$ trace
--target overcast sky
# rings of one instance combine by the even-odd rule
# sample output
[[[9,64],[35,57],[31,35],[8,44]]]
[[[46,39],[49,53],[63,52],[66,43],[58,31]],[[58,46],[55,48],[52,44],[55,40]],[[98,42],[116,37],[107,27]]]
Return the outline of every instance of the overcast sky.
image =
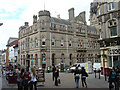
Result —
[[[38,15],[38,13],[40,10],[44,10],[44,8],[45,6],[45,11],[46,10],[50,11],[52,17],[57,17],[58,14],[60,14],[60,18],[64,19],[68,19],[68,9],[73,8],[76,10],[74,12],[76,17],[80,12],[85,11],[86,11],[86,19],[88,22],[89,17],[90,3],[94,0],[1,0],[0,3],[0,23],[4,23],[2,24],[4,25],[0,26],[0,50],[2,49],[6,49],[6,45],[9,38],[10,37],[18,37],[18,33],[19,29],[20,26],[24,25],[24,22],[29,22],[29,25],[32,25],[33,21],[33,15]],[[44,4],[45,2],[45,5]],[[89,25],[89,22],[88,23]]]

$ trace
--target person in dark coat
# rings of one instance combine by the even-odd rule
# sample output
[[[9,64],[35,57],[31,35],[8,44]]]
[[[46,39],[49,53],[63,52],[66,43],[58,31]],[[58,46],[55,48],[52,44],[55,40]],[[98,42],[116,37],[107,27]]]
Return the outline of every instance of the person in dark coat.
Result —
[[[117,90],[119,90],[120,80],[120,66],[117,66],[116,74],[116,78]]]
[[[58,83],[59,71],[57,67],[54,74],[55,80],[55,86],[58,86]]]
[[[84,87],[85,84],[86,87],[87,89],[86,77],[88,77],[88,75],[84,68],[85,67],[82,67],[81,74],[82,87]]]
[[[114,66],[112,70],[110,73],[108,83],[109,81],[109,88],[110,90],[115,86],[115,90],[117,90],[116,75],[116,72]],[[114,86],[113,85],[112,83],[114,83]]]
[[[17,82],[18,90],[20,90],[20,76],[21,70],[22,69],[18,68],[17,75]]]
[[[80,69],[79,71],[77,66],[74,72],[74,77],[76,85],[76,88],[80,87],[79,86],[79,81]]]
[[[52,68],[53,75],[52,77],[54,82],[55,75],[55,72],[56,68],[54,64]]]

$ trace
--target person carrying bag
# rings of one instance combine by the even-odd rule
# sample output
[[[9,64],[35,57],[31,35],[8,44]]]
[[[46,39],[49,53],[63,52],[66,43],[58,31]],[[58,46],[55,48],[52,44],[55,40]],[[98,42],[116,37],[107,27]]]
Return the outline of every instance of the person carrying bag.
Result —
[[[84,68],[85,67],[82,67],[81,76],[82,86],[83,88],[85,84],[86,87],[87,89],[86,77],[88,77],[88,75]]]
[[[78,68],[77,66],[74,72],[75,84],[76,82],[76,88],[80,87],[79,86],[79,80],[80,70],[79,72]]]

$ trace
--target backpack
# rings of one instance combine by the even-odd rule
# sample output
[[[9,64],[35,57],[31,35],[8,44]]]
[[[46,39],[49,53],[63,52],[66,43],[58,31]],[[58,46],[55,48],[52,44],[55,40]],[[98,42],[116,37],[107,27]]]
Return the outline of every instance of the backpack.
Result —
[[[86,77],[88,77],[87,71],[86,73]]]
[[[112,70],[111,78],[114,79],[115,79],[116,75],[117,74],[113,71]]]

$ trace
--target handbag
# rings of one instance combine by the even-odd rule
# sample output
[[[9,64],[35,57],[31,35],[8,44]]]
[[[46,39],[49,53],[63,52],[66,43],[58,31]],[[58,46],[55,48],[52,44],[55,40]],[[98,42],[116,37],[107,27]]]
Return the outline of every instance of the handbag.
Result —
[[[58,81],[58,84],[61,84],[61,81],[59,77],[57,81]]]

